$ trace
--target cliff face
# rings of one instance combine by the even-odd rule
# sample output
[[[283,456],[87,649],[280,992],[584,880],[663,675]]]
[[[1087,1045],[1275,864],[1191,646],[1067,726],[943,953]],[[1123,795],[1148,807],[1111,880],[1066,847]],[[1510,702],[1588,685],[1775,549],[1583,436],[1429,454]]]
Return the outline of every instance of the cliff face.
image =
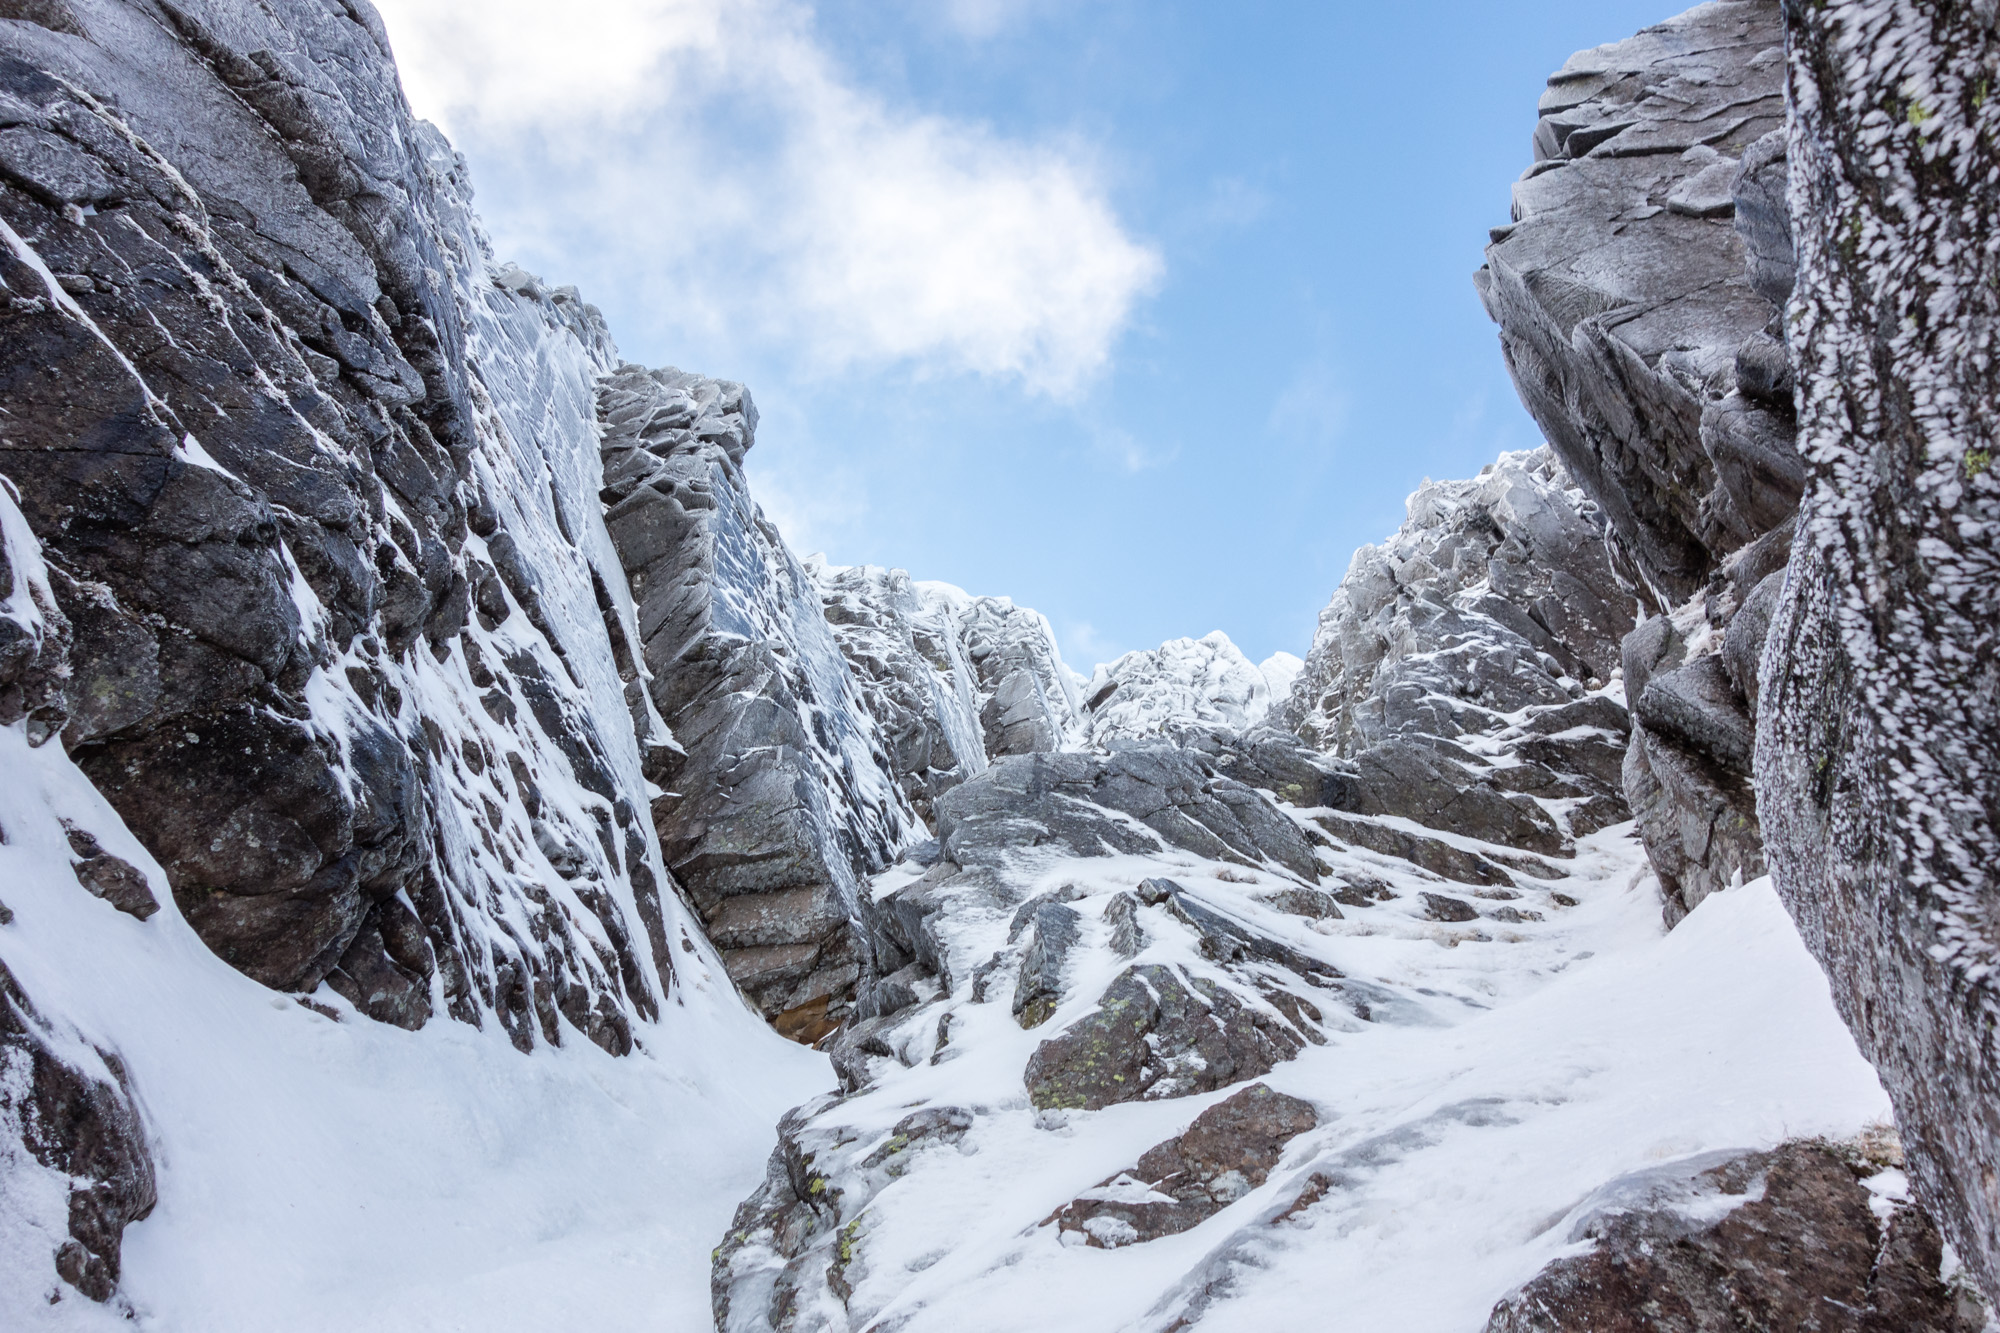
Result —
[[[38,745],[58,741],[165,873],[157,883],[79,829],[72,838],[84,888],[144,915],[165,896],[215,953],[258,983],[413,1030],[441,1016],[501,1029],[521,1051],[585,1039],[622,1056],[673,993],[676,961],[706,975],[702,918],[755,1002],[808,1035],[853,988],[856,877],[884,864],[911,824],[804,572],[748,500],[738,468],[755,412],[735,385],[622,366],[596,310],[491,256],[469,204],[463,166],[435,130],[410,118],[380,22],[368,6],[55,3],[0,21],[0,239],[9,564],[0,648],[0,715]],[[117,1276],[119,1226],[144,1210],[138,1185],[76,1236],[92,1258],[65,1278],[100,1299]],[[85,1059],[69,1073],[80,1097],[142,1164],[145,1140],[104,1068]],[[13,988],[14,1046],[41,1032],[33,993]],[[716,803],[750,795],[750,816],[734,819]]]
[[[640,651],[651,677],[650,702],[672,727],[676,743],[653,748],[647,773],[664,791],[652,801],[653,818],[670,865],[698,908],[734,979],[782,1033],[815,1041],[841,1023],[862,964],[853,930],[860,877],[882,869],[912,829],[911,809],[823,614],[818,587],[751,499],[739,465],[754,440],[755,409],[742,386],[627,365],[605,382],[601,393],[606,521],[638,602]]]
[[[1703,5],[1627,41],[1580,53],[1550,80],[1533,140],[1535,161],[1514,188],[1513,223],[1496,229],[1477,281],[1519,391],[1565,469],[1603,515],[1626,606],[1636,603],[1643,621],[1622,643],[1622,682],[1635,719],[1623,783],[1660,881],[1670,924],[1712,892],[1764,872],[1751,774],[1757,659],[1787,553],[1804,469],[1795,449],[1790,362],[1780,310],[1791,288],[1791,243],[1784,204],[1783,33],[1777,0],[1723,0]]]
[[[1995,474],[1995,253],[2000,221],[1994,142],[2000,109],[1988,96],[1997,47],[1991,8],[1839,3],[1789,9],[1792,197],[1800,263],[1791,334],[1799,368],[1800,438],[1810,477],[1792,567],[1776,606],[1762,666],[1756,771],[1776,882],[1830,979],[1841,1010],[1888,1086],[1913,1152],[1918,1189],[1989,1291],[2000,1289],[2000,1104],[1994,1099],[1996,771],[2000,483]]]

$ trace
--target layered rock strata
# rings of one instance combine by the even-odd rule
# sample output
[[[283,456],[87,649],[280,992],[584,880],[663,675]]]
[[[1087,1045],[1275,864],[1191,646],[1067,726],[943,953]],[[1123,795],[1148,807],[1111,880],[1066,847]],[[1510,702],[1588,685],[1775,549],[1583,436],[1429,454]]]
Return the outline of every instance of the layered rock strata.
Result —
[[[1514,187],[1513,222],[1495,230],[1477,282],[1521,396],[1567,471],[1603,515],[1616,568],[1645,619],[1623,646],[1624,695],[1636,718],[1624,784],[1658,873],[1671,923],[1716,889],[1763,872],[1749,757],[1756,693],[1754,664],[1784,561],[1805,472],[1793,443],[1792,379],[1781,312],[1791,286],[1791,242],[1785,207],[1783,33],[1777,0],[1716,0],[1622,42],[1580,53],[1550,79],[1534,137],[1534,163]]]
[[[912,815],[875,725],[823,616],[819,588],[751,498],[740,465],[754,439],[756,408],[741,385],[626,364],[600,390],[605,521],[637,602],[638,651],[650,676],[650,704],[672,729],[674,743],[652,747],[647,774],[663,791],[652,801],[652,820],[671,869],[693,900],[731,975],[755,1005],[787,1035],[816,1041],[841,1022],[862,964],[854,928],[860,877],[882,869],[910,832]],[[635,700],[635,717],[644,722],[646,700]]]
[[[1996,473],[1995,249],[2000,246],[2000,105],[1989,96],[1999,41],[1991,8],[1837,4],[1789,7],[1792,204],[1799,262],[1791,335],[1799,370],[1800,439],[1809,482],[1790,571],[1775,605],[1760,673],[1756,773],[1772,867],[1780,891],[1830,978],[1836,1002],[1894,1099],[1919,1195],[1989,1293],[2000,1292],[2000,1105],[1996,1097],[1995,866],[2000,860],[2000,475]]]

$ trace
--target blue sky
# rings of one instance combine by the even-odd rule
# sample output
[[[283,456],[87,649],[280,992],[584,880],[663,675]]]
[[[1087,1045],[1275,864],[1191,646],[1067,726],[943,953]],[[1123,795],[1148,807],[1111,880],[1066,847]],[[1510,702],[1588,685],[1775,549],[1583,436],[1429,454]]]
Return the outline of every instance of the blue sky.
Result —
[[[1422,478],[1472,475],[1498,452],[1541,442],[1515,395],[1470,281],[1489,227],[1507,221],[1509,183],[1524,169],[1542,80],[1574,50],[1625,37],[1674,7],[1611,1],[1149,4],[1122,0],[600,0],[381,0],[417,111],[441,122],[466,155],[496,250],[599,304],[627,357],[746,381],[764,416],[749,468],[754,488],[795,547],[1010,596],[1049,615],[1074,666],[1220,627],[1253,657],[1304,649],[1355,548],[1391,532]]]

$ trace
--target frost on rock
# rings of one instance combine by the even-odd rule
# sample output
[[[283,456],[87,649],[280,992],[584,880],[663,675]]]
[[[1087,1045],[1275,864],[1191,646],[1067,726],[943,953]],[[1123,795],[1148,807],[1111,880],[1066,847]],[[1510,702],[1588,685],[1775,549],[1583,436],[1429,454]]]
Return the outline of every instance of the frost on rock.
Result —
[[[1084,690],[1088,743],[1101,747],[1114,741],[1165,737],[1187,724],[1244,731],[1263,721],[1273,702],[1272,683],[1265,670],[1250,663],[1225,633],[1216,630],[1200,639],[1175,638],[1154,649],[1128,653],[1108,665],[1100,665]],[[1284,663],[1275,663],[1280,680],[1285,678]]]
[[[1938,7],[1843,1],[1789,8],[1792,203],[1799,267],[1789,329],[1798,367],[1801,447],[1810,473],[1795,556],[1774,611],[1759,675],[1757,779],[1774,876],[1863,1050],[1876,1064],[1898,1110],[1918,1195],[1987,1292],[2000,1291],[2000,1101],[1994,1099],[1997,960],[1994,870],[2000,855],[2000,474],[1995,472],[1996,330],[2000,328],[2000,101],[1990,96],[1999,44],[1991,5]]]
[[[661,789],[651,813],[671,869],[690,894],[737,984],[785,1034],[815,1042],[843,1021],[863,959],[853,926],[860,879],[885,867],[913,828],[911,810],[875,721],[823,615],[818,585],[751,498],[740,465],[754,438],[756,411],[742,385],[626,364],[601,389],[606,520],[637,602],[639,638],[654,707],[672,730],[674,743],[652,747],[648,773]]]
[[[1579,53],[1548,81],[1533,141],[1534,161],[1515,186],[1511,224],[1496,229],[1476,279],[1518,390],[1568,474],[1601,514],[1614,567],[1642,621],[1623,644],[1624,695],[1635,719],[1624,784],[1659,879],[1670,925],[1711,892],[1762,873],[1764,863],[1747,755],[1756,701],[1754,663],[1789,546],[1805,468],[1795,448],[1792,362],[1780,313],[1792,285],[1792,238],[1786,210],[1782,22],[1778,0],[1717,0],[1621,42]]]
[[[42,641],[69,626],[60,703],[17,682],[0,699],[53,732],[160,863],[179,909],[220,956],[262,984],[297,993],[327,989],[375,1019],[417,1029],[441,1011],[478,1026],[495,1020],[522,1049],[579,1037],[624,1052],[672,983],[666,945],[677,911],[646,815],[639,737],[625,705],[635,673],[630,598],[600,517],[594,381],[617,362],[599,316],[575,296],[493,268],[459,162],[436,131],[411,119],[374,15],[311,4],[153,9],[98,5],[87,27],[11,22],[0,35],[0,83],[7,95],[0,262],[13,366],[1,463],[47,567]]]

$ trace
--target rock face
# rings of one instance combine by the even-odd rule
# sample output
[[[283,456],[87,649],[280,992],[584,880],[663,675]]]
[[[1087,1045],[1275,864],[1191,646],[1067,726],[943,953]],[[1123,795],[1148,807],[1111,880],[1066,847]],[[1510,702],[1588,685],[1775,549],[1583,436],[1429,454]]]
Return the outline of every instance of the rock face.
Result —
[[[754,439],[756,409],[740,385],[626,365],[605,382],[598,397],[603,436],[605,521],[637,601],[640,650],[651,679],[650,702],[671,727],[676,743],[651,749],[648,776],[662,788],[651,813],[670,867],[694,901],[734,980],[785,1034],[815,1041],[841,1022],[860,967],[853,928],[859,878],[883,868],[910,831],[912,815],[870,715],[823,616],[818,587],[751,499],[740,466]]]
[[[1546,451],[1505,456],[1473,482],[1429,483],[1410,497],[1406,525],[1383,546],[1363,547],[1322,615],[1312,650],[1279,717],[1327,758],[1320,763],[1332,775],[1310,803],[1361,814],[1393,816],[1523,850],[1566,855],[1572,837],[1627,818],[1619,772],[1629,723],[1625,709],[1601,689],[1618,671],[1619,641],[1631,627],[1630,600],[1613,577],[1597,512]],[[1391,855],[1419,856],[1408,834],[1381,828],[1359,836],[1399,840]],[[1545,798],[1567,802],[1552,813]]]
[[[1569,1240],[1595,1242],[1590,1252],[1552,1264],[1495,1308],[1486,1333],[1733,1333],[1737,1330],[1819,1329],[1858,1333],[1974,1333],[1984,1326],[1984,1311],[1961,1302],[1940,1279],[1941,1245],[1935,1226],[1919,1209],[1869,1189],[1858,1177],[1882,1172],[1876,1164],[1846,1160],[1822,1145],[1792,1142],[1772,1152],[1690,1160],[1609,1183],[1567,1219]]]
[[[968,655],[961,616],[976,600],[947,585],[917,582],[904,571],[870,567],[817,567],[812,570],[819,583],[826,618],[881,732],[893,770],[919,819],[931,823],[936,800],[952,787],[984,770],[987,760],[979,676]]]
[[[1799,268],[1792,332],[1808,487],[1791,569],[1776,600],[1759,680],[1756,775],[1775,882],[1832,983],[1836,1002],[1891,1093],[1908,1148],[1917,1192],[1989,1294],[2000,1290],[2000,1105],[1995,1099],[1994,866],[2000,863],[1999,579],[2000,474],[1996,474],[1993,250],[2000,228],[1994,141],[2000,106],[1987,93],[1997,43],[1990,6],[1951,9],[1839,3],[1789,8],[1792,185]]]
[[[1221,630],[1197,639],[1173,639],[1155,649],[1129,653],[1098,669],[1084,690],[1088,743],[1102,748],[1113,741],[1157,738],[1191,725],[1245,732],[1263,721],[1275,701],[1271,675],[1249,661]],[[1288,673],[1285,663],[1275,660],[1267,665],[1281,682]]]
[[[58,1019],[38,1014],[4,965],[0,963],[0,1165],[7,1172],[8,1226],[37,1228],[53,1239],[55,1273],[91,1301],[111,1301],[118,1290],[123,1229],[153,1212],[157,1197],[155,1167],[122,1065],[115,1056],[92,1047]]]
[[[1495,230],[1477,281],[1519,391],[1563,466],[1604,518],[1616,569],[1645,618],[1623,647],[1624,695],[1636,718],[1623,782],[1663,889],[1670,924],[1714,890],[1764,871],[1748,757],[1756,688],[1741,664],[1756,657],[1764,613],[1743,623],[1736,657],[1713,661],[1761,583],[1783,568],[1805,469],[1793,444],[1792,373],[1780,311],[1791,289],[1793,257],[1785,200],[1783,33],[1778,0],[1717,0],[1619,43],[1580,53],[1550,80],[1534,137],[1534,162],[1514,188],[1513,223]]]
[[[1105,1181],[1063,1209],[1057,1221],[1063,1232],[1097,1248],[1112,1248],[1149,1241],[1188,1230],[1264,1183],[1288,1142],[1317,1125],[1319,1119],[1311,1103],[1276,1092],[1260,1083],[1248,1086],[1199,1115],[1183,1134],[1149,1149],[1134,1167]]]
[[[364,7],[100,4],[73,22],[42,22],[61,5],[0,26],[0,183],[9,419],[0,461],[47,559],[53,606],[69,624],[69,670],[59,703],[16,665],[3,697],[63,743],[166,869],[180,910],[220,955],[263,984],[303,993],[326,983],[371,1017],[417,1028],[438,1004],[468,1023],[495,1017],[523,1049],[573,1030],[619,1052],[668,982],[662,864],[641,810],[639,748],[623,702],[635,665],[611,646],[631,632],[629,596],[599,517],[592,381],[614,362],[601,320],[573,296],[491,267],[453,154],[404,107],[379,21]]]

